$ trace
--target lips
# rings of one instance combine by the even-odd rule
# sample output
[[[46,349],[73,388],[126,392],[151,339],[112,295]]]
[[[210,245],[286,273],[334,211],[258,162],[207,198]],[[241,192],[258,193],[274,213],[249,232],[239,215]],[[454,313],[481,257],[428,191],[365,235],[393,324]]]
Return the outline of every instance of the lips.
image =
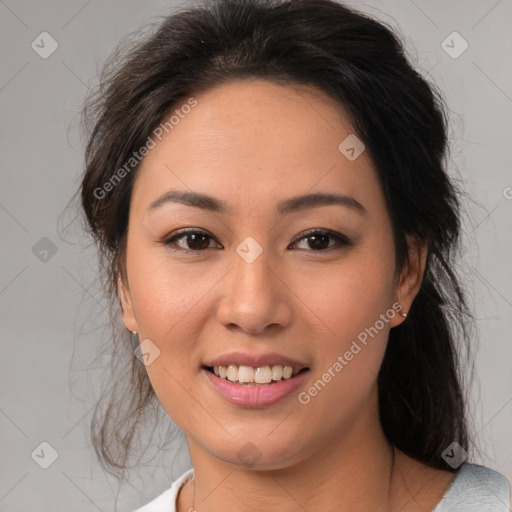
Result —
[[[278,353],[252,354],[234,352],[205,360],[202,369],[207,382],[216,392],[229,402],[238,406],[254,408],[271,406],[279,402],[294,392],[305,380],[310,372],[308,366],[303,362]],[[243,377],[238,378],[240,369],[243,373]],[[263,374],[260,379],[259,372]],[[250,373],[254,370],[254,374]]]
[[[257,384],[245,385],[220,378],[213,373],[203,368],[201,374],[204,379],[206,385],[225,400],[230,403],[236,406],[246,408],[260,408],[273,406],[292,396],[305,383],[309,376],[310,370],[306,368],[291,378],[267,384]]]

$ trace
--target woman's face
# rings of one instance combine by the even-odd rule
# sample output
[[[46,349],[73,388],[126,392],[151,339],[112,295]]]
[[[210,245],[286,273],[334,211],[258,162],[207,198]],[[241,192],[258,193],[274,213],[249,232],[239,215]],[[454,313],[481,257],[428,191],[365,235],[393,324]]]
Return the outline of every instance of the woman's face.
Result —
[[[347,439],[360,440],[378,423],[376,379],[384,354],[390,328],[403,321],[395,306],[399,300],[407,312],[419,285],[418,269],[413,268],[399,279],[395,274],[393,237],[384,197],[368,153],[354,140],[354,130],[337,104],[312,87],[284,86],[261,80],[247,80],[223,85],[195,97],[196,103],[145,157],[137,176],[131,199],[126,259],[127,282],[121,288],[126,327],[138,331],[144,352],[149,354],[147,371],[156,394],[170,416],[186,434],[191,451],[240,465],[245,464],[265,469],[287,467]],[[303,372],[289,380],[250,387],[215,376],[204,367],[216,362],[225,366],[235,363],[256,368],[289,365]],[[172,199],[170,191],[206,195],[212,198],[192,205]],[[290,199],[313,194],[340,195],[340,202]],[[268,369],[255,371],[268,380]],[[184,229],[196,234],[182,235]]]

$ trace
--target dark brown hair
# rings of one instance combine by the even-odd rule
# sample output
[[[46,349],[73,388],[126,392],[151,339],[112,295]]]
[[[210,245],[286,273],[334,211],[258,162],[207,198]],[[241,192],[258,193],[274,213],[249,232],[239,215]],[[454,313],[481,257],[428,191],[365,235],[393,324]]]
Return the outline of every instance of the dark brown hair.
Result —
[[[114,359],[123,363],[114,387],[109,391],[106,410],[96,409],[90,428],[94,446],[104,468],[117,475],[125,468],[134,437],[146,411],[155,409],[156,398],[143,364],[133,355],[134,345],[128,333],[121,329],[116,280],[122,275],[130,198],[137,165],[106,191],[105,183],[138,151],[176,105],[219,84],[247,78],[261,78],[285,84],[296,83],[318,87],[343,107],[376,166],[392,222],[398,272],[408,263],[407,235],[428,244],[427,266],[421,287],[405,322],[392,330],[378,379],[380,418],[387,440],[408,455],[430,466],[451,470],[440,455],[454,440],[468,450],[468,429],[465,404],[463,355],[467,353],[471,318],[454,267],[461,222],[458,193],[445,168],[447,155],[447,122],[442,99],[436,91],[409,63],[400,40],[388,26],[332,0],[218,0],[182,10],[167,17],[149,34],[129,45],[120,46],[105,65],[98,90],[87,100],[83,113],[90,134],[86,152],[86,167],[80,191],[88,227],[97,243],[114,317]]]

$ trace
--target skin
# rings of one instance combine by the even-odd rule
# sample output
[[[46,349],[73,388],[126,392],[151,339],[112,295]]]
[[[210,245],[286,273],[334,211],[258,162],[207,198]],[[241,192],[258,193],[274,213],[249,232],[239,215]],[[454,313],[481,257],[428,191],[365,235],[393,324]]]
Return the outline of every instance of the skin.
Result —
[[[201,512],[225,510],[250,511],[356,511],[433,510],[454,477],[450,472],[430,469],[397,450],[392,465],[392,448],[385,438],[378,418],[377,374],[383,358],[390,330],[405,320],[397,313],[368,343],[307,405],[300,404],[295,393],[269,408],[245,409],[228,402],[209,386],[200,368],[206,359],[237,350],[257,354],[273,351],[298,359],[311,369],[307,381],[299,391],[307,390],[349,348],[353,340],[398,301],[408,312],[420,285],[425,263],[426,247],[410,241],[410,262],[400,275],[396,271],[392,231],[383,193],[367,151],[351,162],[338,149],[338,144],[355,131],[338,104],[313,87],[282,85],[258,79],[226,83],[197,96],[197,105],[146,156],[136,178],[131,198],[126,257],[126,279],[119,284],[125,327],[139,333],[139,340],[151,339],[161,353],[146,369],[161,404],[186,435],[195,477],[181,489],[177,504],[179,512],[192,508],[195,487],[195,508]],[[367,210],[363,214],[346,206],[326,205],[279,216],[275,204],[292,196],[314,192],[342,193],[355,199]],[[231,213],[211,212],[177,203],[166,203],[148,212],[148,205],[171,189],[205,193],[227,202]],[[346,235],[354,244],[347,247],[328,237],[321,251],[303,233],[313,227]],[[164,241],[181,228],[194,228],[211,236],[202,245],[184,236],[172,249]],[[235,252],[238,245],[250,235],[264,250],[254,262],[248,263]],[[262,456],[254,466],[248,468],[236,455],[250,441]],[[183,249],[201,248],[187,255]]]

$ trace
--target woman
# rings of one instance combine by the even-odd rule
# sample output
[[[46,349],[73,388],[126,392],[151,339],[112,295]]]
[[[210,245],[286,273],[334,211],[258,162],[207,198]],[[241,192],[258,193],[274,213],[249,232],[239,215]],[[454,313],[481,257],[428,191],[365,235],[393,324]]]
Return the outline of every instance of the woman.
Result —
[[[157,399],[185,435],[193,467],[141,511],[382,511],[509,510],[509,485],[503,475],[468,461],[470,446],[457,342],[467,343],[470,317],[453,265],[460,229],[459,195],[445,170],[446,122],[442,103],[435,91],[408,63],[398,38],[382,24],[331,0],[259,1],[220,0],[166,17],[156,32],[130,49],[125,58],[116,54],[106,68],[98,94],[87,103],[85,113],[93,122],[81,191],[86,218],[100,250],[111,296],[134,346],[119,337],[115,348],[131,355],[124,400],[112,397],[104,418],[93,420],[93,439],[101,462],[112,472],[124,468],[134,434],[144,413]]]

